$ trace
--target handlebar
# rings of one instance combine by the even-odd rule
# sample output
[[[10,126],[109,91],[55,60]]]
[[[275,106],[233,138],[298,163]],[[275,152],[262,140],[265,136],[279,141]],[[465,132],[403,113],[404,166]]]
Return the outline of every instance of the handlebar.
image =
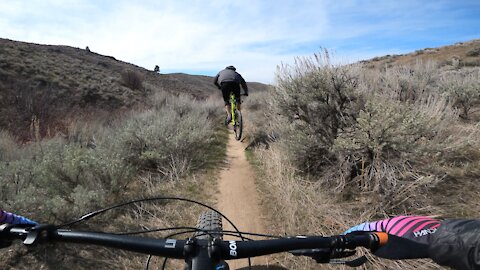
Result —
[[[192,238],[186,240],[168,239],[159,239],[99,232],[79,231],[60,229],[50,225],[29,226],[5,225],[0,226],[0,241],[3,243],[21,239],[25,245],[31,245],[48,242],[65,242],[97,245],[171,258],[181,259],[194,258],[198,249],[207,249],[210,258],[218,260],[229,260],[253,257],[283,252],[291,252],[296,255],[310,256],[320,262],[328,262],[330,258],[337,256],[343,251],[363,247],[373,250],[383,245],[388,241],[387,233],[369,232],[353,233],[345,235],[337,235],[328,237],[314,236],[299,236],[288,238],[246,241],[224,241],[216,238],[212,241]],[[318,258],[318,249],[329,250],[328,258]],[[353,254],[347,252],[348,256]]]

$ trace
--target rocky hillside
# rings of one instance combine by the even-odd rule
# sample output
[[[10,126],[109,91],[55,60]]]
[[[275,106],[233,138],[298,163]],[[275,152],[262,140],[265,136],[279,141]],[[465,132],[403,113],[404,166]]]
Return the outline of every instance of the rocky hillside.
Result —
[[[0,127],[11,131],[24,141],[29,140],[29,131],[34,122],[40,122],[40,134],[44,136],[61,131],[64,127],[65,118],[76,117],[80,114],[94,115],[98,111],[106,111],[129,110],[130,108],[148,105],[148,96],[157,91],[165,91],[175,95],[186,94],[202,99],[219,94],[212,84],[213,78],[206,76],[198,76],[183,74],[161,74],[118,60],[111,56],[101,55],[87,50],[65,46],[43,45],[0,39]],[[259,83],[250,83],[252,91],[260,91],[269,87]]]

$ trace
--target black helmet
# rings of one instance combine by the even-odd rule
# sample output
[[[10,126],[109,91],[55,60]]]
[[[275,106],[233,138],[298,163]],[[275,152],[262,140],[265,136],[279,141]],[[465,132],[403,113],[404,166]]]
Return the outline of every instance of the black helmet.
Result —
[[[236,71],[236,68],[233,66],[227,66],[226,69],[230,69],[231,70]]]

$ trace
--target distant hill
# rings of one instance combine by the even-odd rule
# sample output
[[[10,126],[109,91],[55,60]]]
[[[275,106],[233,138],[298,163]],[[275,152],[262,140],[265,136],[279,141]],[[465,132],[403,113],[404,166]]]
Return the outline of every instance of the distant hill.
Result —
[[[61,129],[63,118],[83,113],[93,113],[97,110],[104,110],[108,111],[125,110],[145,105],[148,101],[151,94],[157,91],[165,91],[175,95],[182,94],[187,94],[199,99],[203,99],[213,95],[219,95],[218,91],[213,84],[213,77],[182,74],[160,74],[144,68],[118,60],[111,56],[102,55],[88,50],[64,46],[44,45],[0,39],[0,128],[9,130],[21,137],[26,137],[22,134],[30,127],[34,118],[43,123],[41,133],[54,132]],[[248,83],[254,92],[265,90],[269,86],[259,83]]]
[[[207,96],[212,94],[212,89],[215,89],[214,94],[218,94],[220,92],[213,85],[214,78],[209,76],[196,75],[192,75],[181,73],[176,73],[174,74],[170,74],[162,75],[164,80],[158,81],[159,85],[170,89],[174,89],[181,90],[203,97]],[[262,83],[256,82],[247,82],[249,88],[252,92],[263,91],[267,91],[270,86]],[[220,67],[219,70],[222,68],[224,67]]]
[[[433,60],[439,63],[441,66],[446,65],[471,66],[480,66],[480,39],[476,39],[468,42],[460,42],[453,45],[435,48],[427,48],[406,54],[394,55],[389,55],[378,57],[363,61],[360,62],[369,68],[386,68],[394,66],[415,64],[416,61],[424,61]]]

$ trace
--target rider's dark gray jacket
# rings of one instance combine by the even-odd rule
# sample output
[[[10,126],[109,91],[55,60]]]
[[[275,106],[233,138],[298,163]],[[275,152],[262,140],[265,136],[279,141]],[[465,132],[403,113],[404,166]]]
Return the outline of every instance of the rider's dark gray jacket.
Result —
[[[217,74],[214,80],[214,84],[219,88],[222,83],[229,82],[234,82],[240,84],[246,93],[248,93],[248,87],[244,79],[240,74],[235,71],[231,69],[224,69]]]

